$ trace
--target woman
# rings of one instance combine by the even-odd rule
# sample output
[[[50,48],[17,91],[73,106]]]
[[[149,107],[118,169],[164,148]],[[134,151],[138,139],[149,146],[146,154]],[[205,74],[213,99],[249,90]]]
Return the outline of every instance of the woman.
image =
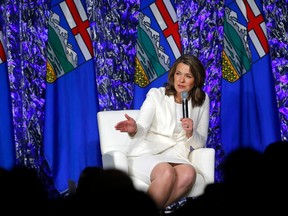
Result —
[[[190,191],[194,184],[196,179],[196,170],[188,159],[189,152],[195,149],[204,147],[207,139],[209,122],[209,97],[203,90],[205,79],[205,70],[201,62],[194,56],[190,54],[184,54],[176,60],[169,72],[168,79],[168,83],[163,87],[150,89],[145,100],[142,105],[140,111],[137,121],[125,113],[126,120],[120,122],[115,125],[115,129],[129,134],[134,143],[128,155],[129,169],[130,174],[137,177],[150,184],[147,192],[155,201],[159,209],[164,209],[174,202],[184,197]],[[188,118],[183,118],[181,92],[188,92]]]

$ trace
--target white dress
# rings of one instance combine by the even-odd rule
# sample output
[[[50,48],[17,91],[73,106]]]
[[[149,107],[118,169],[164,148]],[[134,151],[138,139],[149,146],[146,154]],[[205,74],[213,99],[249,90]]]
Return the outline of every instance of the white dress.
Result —
[[[162,162],[181,163],[191,164],[191,162],[186,158],[185,158],[176,152],[175,147],[176,145],[160,153],[152,155],[148,155],[135,157],[128,157],[128,159],[129,171],[130,175],[134,176],[148,184],[150,184],[150,175],[153,169],[157,164]],[[179,119],[182,117],[182,104],[179,104],[175,103],[176,105],[176,118]],[[176,126],[174,131],[174,135],[176,136],[181,132],[182,128],[180,120],[179,122]]]

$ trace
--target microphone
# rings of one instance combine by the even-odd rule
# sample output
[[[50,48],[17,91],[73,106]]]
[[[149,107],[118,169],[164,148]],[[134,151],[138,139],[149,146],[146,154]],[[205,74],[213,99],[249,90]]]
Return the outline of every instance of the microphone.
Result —
[[[181,92],[182,102],[182,106],[183,118],[188,118],[188,92],[184,91]]]

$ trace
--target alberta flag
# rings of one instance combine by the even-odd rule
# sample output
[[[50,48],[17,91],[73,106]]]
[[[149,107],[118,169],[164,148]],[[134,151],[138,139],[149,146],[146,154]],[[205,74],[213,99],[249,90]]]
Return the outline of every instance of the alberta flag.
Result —
[[[13,128],[12,111],[12,106],[11,101],[9,81],[8,77],[7,62],[4,43],[3,36],[2,27],[0,23],[0,167],[2,168],[9,169],[13,167],[15,163],[16,159],[15,154],[15,148]]]
[[[168,73],[169,69],[177,58],[180,57],[182,51],[181,38],[180,38],[178,22],[174,5],[172,0],[149,0],[140,2],[139,21],[137,32],[137,46],[135,79],[134,108],[136,109],[140,108],[150,88],[163,86],[166,81],[167,83]]]
[[[222,84],[221,107],[221,137],[224,150],[228,153],[240,147],[250,147],[262,152],[267,145],[281,139],[280,132],[280,124],[274,84],[274,79],[271,68],[271,64],[267,34],[265,21],[260,0],[225,0],[225,7],[224,34],[224,46],[222,66]]]
[[[83,169],[87,166],[102,166],[101,160],[97,120],[98,103],[96,81],[94,69],[92,42],[90,35],[90,26],[86,11],[85,1],[57,1],[53,0],[51,4],[51,8],[49,22],[48,47],[47,78],[44,138],[44,152],[52,173],[54,180],[56,189],[61,193],[65,192],[68,188],[68,182],[71,181],[76,183]]]

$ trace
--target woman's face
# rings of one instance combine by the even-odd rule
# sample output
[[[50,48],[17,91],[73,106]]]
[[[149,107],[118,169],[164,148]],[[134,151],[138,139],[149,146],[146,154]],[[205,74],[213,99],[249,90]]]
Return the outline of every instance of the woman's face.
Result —
[[[189,65],[187,65],[183,63],[179,63],[174,74],[174,88],[176,89],[177,93],[177,94],[181,94],[182,91],[186,91],[189,92],[194,86],[194,78],[191,72],[190,71]]]

